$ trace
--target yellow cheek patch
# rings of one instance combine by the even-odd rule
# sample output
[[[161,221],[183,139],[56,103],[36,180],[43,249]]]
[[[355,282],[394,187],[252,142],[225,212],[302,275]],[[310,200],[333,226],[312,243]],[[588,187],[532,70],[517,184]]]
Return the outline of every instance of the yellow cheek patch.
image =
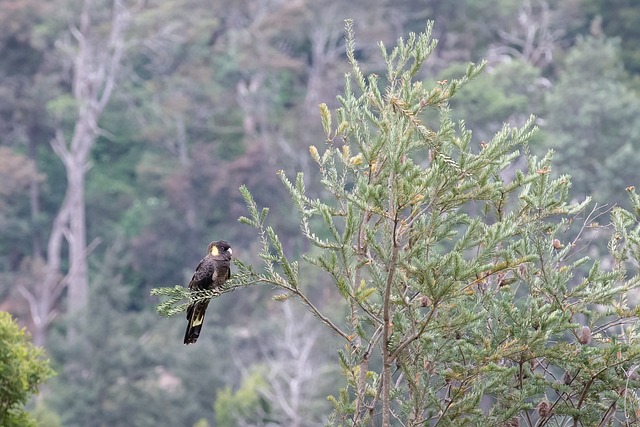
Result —
[[[215,246],[213,246],[211,250],[211,255],[215,256],[219,255],[219,251],[217,247]]]

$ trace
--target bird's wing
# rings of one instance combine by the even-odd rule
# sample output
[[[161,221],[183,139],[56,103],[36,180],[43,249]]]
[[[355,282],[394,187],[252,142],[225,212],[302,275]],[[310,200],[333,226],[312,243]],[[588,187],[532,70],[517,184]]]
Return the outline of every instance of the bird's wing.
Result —
[[[224,282],[230,278],[230,268],[226,266],[219,263],[216,263],[211,276],[212,283],[216,286],[221,286]],[[222,274],[220,273],[222,270]]]
[[[206,258],[203,258],[200,262],[196,268],[195,272],[189,284],[189,289],[201,289],[206,288],[210,286],[211,280],[210,263],[205,262]]]

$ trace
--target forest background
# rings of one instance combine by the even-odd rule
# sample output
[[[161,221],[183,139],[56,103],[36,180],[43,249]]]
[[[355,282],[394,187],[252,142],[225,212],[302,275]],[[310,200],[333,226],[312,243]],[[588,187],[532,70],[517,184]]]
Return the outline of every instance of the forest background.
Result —
[[[246,184],[260,206],[267,206],[287,253],[293,256],[308,249],[298,237],[298,219],[275,171],[315,173],[307,148],[325,141],[317,107],[322,101],[335,108],[348,68],[344,46],[344,18],[354,18],[358,60],[367,72],[383,71],[376,42],[392,45],[396,38],[424,29],[426,19],[435,19],[434,36],[440,42],[421,77],[430,84],[460,76],[469,61],[489,60],[485,72],[464,88],[451,105],[456,118],[464,118],[479,145],[507,123],[522,125],[533,112],[541,129],[531,146],[533,152],[556,151],[553,174],[567,172],[573,176],[572,196],[579,201],[589,194],[603,211],[616,204],[627,206],[625,187],[640,185],[640,9],[633,0],[567,0],[554,2],[510,0],[313,2],[304,0],[238,1],[70,1],[2,0],[0,8],[0,309],[14,315],[30,332],[34,343],[45,348],[57,373],[31,407],[42,426],[319,425],[330,410],[326,397],[339,377],[335,362],[335,338],[295,305],[273,301],[269,287],[255,287],[228,294],[211,303],[202,337],[194,347],[181,344],[183,320],[158,318],[149,291],[152,287],[186,283],[210,240],[225,238],[244,262],[257,262],[259,243],[253,230],[236,222],[247,210],[237,187]],[[304,281],[310,295],[327,310],[339,296],[327,277],[309,272]],[[311,180],[306,184],[311,195],[322,190]]]

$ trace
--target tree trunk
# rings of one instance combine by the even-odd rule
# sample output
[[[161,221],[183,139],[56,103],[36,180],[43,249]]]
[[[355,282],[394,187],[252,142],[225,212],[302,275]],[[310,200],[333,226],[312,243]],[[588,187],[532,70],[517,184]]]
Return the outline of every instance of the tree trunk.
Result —
[[[178,156],[181,167],[186,175],[188,180],[188,184],[184,191],[184,197],[186,201],[185,208],[185,219],[191,238],[196,231],[197,223],[197,219],[196,206],[191,178],[191,159],[189,154],[185,121],[183,113],[179,113],[176,119],[176,142],[178,150]]]
[[[69,248],[68,296],[67,305],[69,315],[75,315],[87,305],[88,299],[88,267],[87,263],[85,210],[84,195],[85,171],[86,159],[74,159],[67,171],[67,193],[69,197],[69,231],[67,237]],[[87,135],[87,146],[91,145],[96,136]]]
[[[91,17],[94,8],[92,0],[84,0],[79,19],[79,26],[70,29],[76,45],[63,47],[66,52],[70,52],[73,66],[72,93],[78,108],[76,121],[70,142],[65,136],[62,128],[58,128],[51,144],[54,151],[64,164],[67,181],[65,197],[53,222],[46,249],[46,261],[41,279],[32,285],[19,287],[20,292],[28,302],[34,325],[34,341],[39,345],[44,345],[48,327],[55,315],[54,310],[63,290],[68,287],[68,313],[76,317],[88,303],[88,259],[85,210],[85,180],[89,165],[90,152],[99,134],[98,121],[112,94],[125,48],[124,37],[131,15],[121,0],[113,0],[111,22],[93,24]],[[69,268],[66,273],[61,269],[65,240],[68,245]],[[35,218],[38,209],[37,198],[37,187],[32,187],[32,214]],[[68,337],[72,340],[76,332],[77,320],[70,320]],[[101,32],[107,25],[111,31],[106,35]],[[34,252],[37,252],[37,242],[34,242]]]

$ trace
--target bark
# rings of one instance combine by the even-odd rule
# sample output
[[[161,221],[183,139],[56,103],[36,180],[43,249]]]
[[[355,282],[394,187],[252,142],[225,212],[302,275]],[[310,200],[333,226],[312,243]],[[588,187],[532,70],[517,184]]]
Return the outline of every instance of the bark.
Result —
[[[40,215],[40,180],[37,176],[33,176],[29,185],[30,216],[31,220],[32,236],[32,251],[35,258],[42,258],[42,237],[38,225],[38,219]],[[37,155],[36,144],[32,138],[29,139],[29,157],[35,165]]]
[[[34,339],[39,346],[44,344],[47,329],[54,316],[54,308],[63,290],[68,289],[67,311],[72,315],[77,315],[88,303],[88,255],[85,210],[85,179],[89,166],[89,157],[100,131],[98,121],[114,90],[125,48],[125,32],[130,20],[130,11],[125,8],[121,0],[113,1],[109,34],[106,38],[97,31],[104,23],[93,24],[91,15],[95,7],[92,0],[85,0],[79,18],[79,26],[70,30],[76,45],[65,50],[72,55],[73,67],[72,93],[77,105],[77,116],[71,139],[67,139],[61,127],[57,128],[56,135],[50,145],[65,167],[67,186],[64,199],[53,222],[46,250],[46,263],[42,280],[37,289],[20,288],[22,295],[27,299],[34,322]],[[61,268],[65,241],[68,246],[69,268],[65,273]],[[70,322],[69,337],[74,336],[74,322]]]
[[[302,315],[293,311],[291,302],[282,303],[283,317],[283,324],[280,329],[282,333],[275,346],[271,343],[260,343],[262,358],[268,369],[267,379],[270,386],[261,392],[271,404],[272,408],[277,408],[281,415],[280,424],[295,427],[313,425],[318,422],[312,418],[307,412],[313,401],[318,398],[318,391],[319,385],[330,368],[320,356],[317,350],[319,330],[315,329],[310,321],[312,317],[306,313]]]
[[[518,17],[514,27],[509,31],[499,30],[498,34],[502,41],[501,45],[492,47],[488,56],[496,58],[505,55],[514,57],[538,67],[543,67],[551,63],[553,52],[559,39],[562,35],[561,31],[552,29],[553,19],[552,13],[546,1],[540,0],[533,2],[526,0],[518,12]]]
[[[304,104],[309,114],[313,117],[317,116],[318,107],[321,102],[332,97],[326,93],[333,93],[334,87],[332,83],[339,85],[343,83],[342,79],[335,81],[328,79],[327,72],[328,68],[335,67],[340,57],[344,52],[344,45],[343,40],[344,36],[343,21],[339,18],[342,12],[337,3],[327,6],[322,6],[314,15],[315,19],[310,22],[309,38],[310,46],[310,62],[307,68],[307,87]],[[342,73],[334,73],[341,77]]]
[[[184,114],[180,113],[176,119],[176,143],[178,151],[178,156],[181,167],[186,175],[187,175],[188,183],[184,191],[185,207],[185,220],[190,233],[195,233],[197,225],[196,201],[194,195],[190,172],[192,164],[188,149],[187,134]]]

